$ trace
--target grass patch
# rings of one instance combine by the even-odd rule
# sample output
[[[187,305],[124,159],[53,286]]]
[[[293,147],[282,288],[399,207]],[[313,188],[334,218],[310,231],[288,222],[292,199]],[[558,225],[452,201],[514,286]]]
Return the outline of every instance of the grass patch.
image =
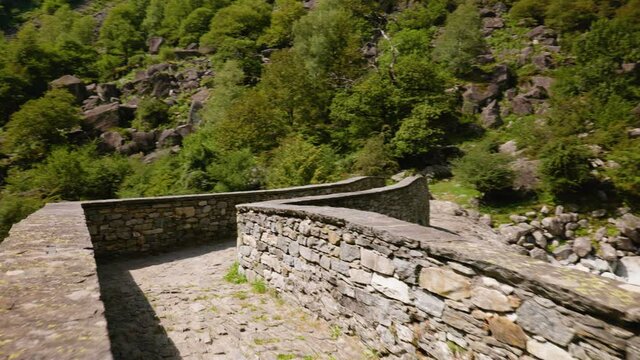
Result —
[[[245,300],[248,298],[248,294],[244,291],[237,291],[232,294],[233,297],[239,300]]]
[[[257,293],[258,294],[264,294],[266,293],[268,289],[266,283],[265,284],[264,280],[261,279],[256,281],[251,284],[253,292]]]
[[[370,348],[369,348],[365,350],[363,356],[364,354],[365,359],[370,360],[379,360],[380,358],[380,354],[378,350]]]
[[[291,360],[296,358],[297,357],[293,354],[278,354],[276,358],[278,360]]]
[[[280,339],[274,338],[267,338],[261,339],[257,338],[253,340],[255,344],[260,346],[263,345],[271,344],[280,342]]]
[[[210,311],[214,313],[215,313],[219,310],[218,309],[215,305],[213,305],[209,308],[209,312]]]
[[[342,335],[342,330],[339,326],[335,325],[332,325],[330,329],[330,333],[331,339],[336,340]]]
[[[456,355],[465,353],[466,351],[464,348],[458,345],[452,341],[447,341],[447,346],[451,352],[454,356]]]
[[[236,284],[242,284],[247,283],[247,279],[245,275],[241,273],[240,272],[239,267],[240,267],[238,262],[234,262],[234,263],[230,268],[227,273],[224,277],[224,280],[231,283]]]
[[[441,181],[436,182],[429,184],[429,189],[432,195],[438,200],[451,201],[460,204],[461,206],[468,207],[472,207],[471,201],[476,198],[478,198],[483,194],[471,187],[463,184],[455,179],[446,179]]]

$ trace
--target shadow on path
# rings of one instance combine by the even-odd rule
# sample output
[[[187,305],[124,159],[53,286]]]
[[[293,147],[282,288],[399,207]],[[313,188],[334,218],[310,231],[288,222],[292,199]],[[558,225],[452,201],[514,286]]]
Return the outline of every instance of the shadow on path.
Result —
[[[130,271],[141,268],[199,256],[212,251],[220,250],[235,246],[235,242],[231,240],[223,243],[210,246],[200,246],[163,254],[137,258],[102,260],[98,261],[98,274],[101,291],[101,297],[104,303],[112,353],[115,359],[181,359],[179,351],[162,326],[159,319],[148,298],[132,276]]]

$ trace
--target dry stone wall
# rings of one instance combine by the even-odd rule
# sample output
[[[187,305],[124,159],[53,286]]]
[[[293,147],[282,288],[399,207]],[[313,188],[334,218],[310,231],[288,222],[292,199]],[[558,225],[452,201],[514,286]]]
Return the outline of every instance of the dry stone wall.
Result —
[[[414,359],[424,357],[439,359],[640,359],[640,293],[631,285],[569,269],[558,267],[459,235],[447,229],[420,226],[376,213],[352,209],[312,206],[306,199],[243,205],[238,206],[238,262],[250,280],[263,279],[289,299],[359,335],[366,344],[393,358]]]
[[[344,192],[351,192],[384,186],[384,179],[374,177],[359,177],[336,183],[274,190],[180,196],[98,201],[86,202],[82,204],[85,212],[88,227],[97,257],[133,254],[164,250],[195,243],[209,243],[235,237],[236,219],[235,206],[239,204],[278,199]]]

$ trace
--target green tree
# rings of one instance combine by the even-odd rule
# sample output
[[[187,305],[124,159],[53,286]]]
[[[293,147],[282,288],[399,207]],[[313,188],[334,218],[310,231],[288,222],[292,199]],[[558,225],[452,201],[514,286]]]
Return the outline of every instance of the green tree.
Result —
[[[271,18],[271,25],[258,40],[258,44],[263,44],[270,47],[284,47],[290,45],[293,39],[292,34],[293,24],[306,13],[305,12],[302,2],[295,0],[276,0],[274,6]]]
[[[203,7],[195,10],[189,14],[187,18],[183,20],[180,27],[179,44],[182,46],[186,46],[192,43],[198,43],[202,35],[206,33],[209,29],[209,24],[214,14],[213,10]]]
[[[211,182],[216,184],[213,190],[216,192],[241,191],[254,190],[259,188],[262,180],[259,168],[255,157],[249,149],[244,149],[234,150],[220,154],[214,162],[207,166],[206,170]]]
[[[459,6],[447,19],[443,33],[436,39],[435,48],[433,54],[433,58],[443,63],[454,73],[460,75],[467,73],[474,62],[476,57],[482,53],[485,47],[484,38],[480,31],[482,23],[475,5],[471,1],[467,1]]]
[[[337,1],[325,1],[320,3],[318,7],[302,18],[294,26],[294,49],[300,56],[308,70],[314,77],[329,77],[336,83],[340,84],[349,79],[354,79],[361,74],[363,61],[360,50],[363,44],[362,40],[367,29],[367,23],[361,18],[356,17],[349,8],[349,4]]]
[[[427,104],[420,104],[414,108],[410,116],[402,121],[400,128],[396,133],[392,141],[394,145],[396,153],[399,157],[420,157],[426,155],[439,148],[445,144],[446,126],[451,126],[455,121],[455,117],[449,109],[443,106]]]
[[[356,152],[354,161],[353,168],[357,174],[369,176],[383,176],[395,173],[399,168],[398,164],[394,159],[389,145],[384,143],[384,136],[381,134],[368,139],[360,150]]]
[[[114,55],[121,58],[121,63],[126,63],[133,54],[145,46],[145,40],[139,28],[139,16],[135,11],[134,7],[127,3],[122,3],[112,8],[106,18],[100,30],[99,42],[109,55]]]
[[[65,90],[51,90],[40,99],[28,101],[18,112],[14,113],[6,127],[6,136],[4,144],[5,151],[14,155],[20,161],[32,161],[40,159],[47,154],[52,146],[66,143],[66,133],[80,124],[79,109],[74,106],[75,97]]]
[[[316,146],[298,137],[287,138],[273,153],[273,156],[267,168],[267,174],[266,179],[268,188],[277,188],[327,182],[333,181],[339,178],[340,171],[336,164],[337,160],[336,154],[327,145]]]

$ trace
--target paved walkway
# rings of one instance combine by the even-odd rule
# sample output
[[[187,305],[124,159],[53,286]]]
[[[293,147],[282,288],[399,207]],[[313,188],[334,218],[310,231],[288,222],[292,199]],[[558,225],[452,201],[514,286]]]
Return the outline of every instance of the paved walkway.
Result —
[[[325,321],[317,320],[297,306],[286,303],[270,292],[260,293],[250,284],[231,284],[223,279],[235,259],[235,242],[212,246],[201,246],[158,256],[109,262],[99,266],[99,274],[114,356],[118,359],[274,359],[278,360],[295,359],[368,359],[367,351],[355,338],[344,335]]]

